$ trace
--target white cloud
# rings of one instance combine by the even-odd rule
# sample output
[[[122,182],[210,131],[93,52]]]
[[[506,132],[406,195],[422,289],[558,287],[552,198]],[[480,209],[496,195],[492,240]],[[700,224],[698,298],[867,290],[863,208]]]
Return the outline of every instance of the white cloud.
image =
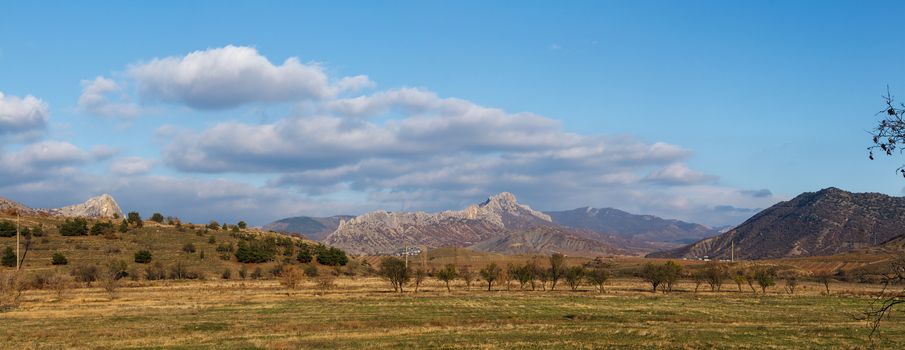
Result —
[[[198,109],[224,109],[254,102],[281,102],[324,99],[331,98],[344,91],[360,89],[372,85],[366,76],[358,76],[341,79],[334,84],[319,64],[305,64],[295,57],[288,58],[280,65],[274,65],[253,47],[229,46],[192,52],[184,56],[159,58],[129,67],[127,75],[136,82],[139,94],[143,99],[182,104]]]
[[[139,157],[125,157],[116,160],[111,163],[109,170],[114,174],[127,176],[132,175],[146,174],[152,170],[154,163],[152,160],[146,159]]]
[[[45,102],[31,95],[21,98],[15,96],[5,95],[0,91],[0,136],[7,135],[21,135],[43,130],[46,126],[49,115],[49,108]]]
[[[99,76],[92,80],[84,80],[81,82],[82,88],[82,93],[79,98],[78,105],[81,110],[100,116],[112,117],[129,118],[134,117],[140,114],[141,110],[138,106],[128,101],[128,97],[125,96],[121,86],[116,82],[110,79]],[[110,96],[118,93],[121,94],[117,98],[120,102],[110,102]]]
[[[653,171],[646,176],[644,180],[661,184],[674,185],[712,183],[716,181],[717,177],[692,170],[686,164],[680,163],[674,163],[664,167]]]

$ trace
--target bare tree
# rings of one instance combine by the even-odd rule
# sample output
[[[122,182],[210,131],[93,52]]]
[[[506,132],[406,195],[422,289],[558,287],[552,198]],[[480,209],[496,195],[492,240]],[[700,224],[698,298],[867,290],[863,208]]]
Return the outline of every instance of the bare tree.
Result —
[[[868,321],[871,327],[871,331],[870,336],[873,337],[878,330],[882,322],[897,305],[905,303],[905,289],[890,290],[905,282],[905,255],[901,255],[896,260],[892,261],[884,274],[882,274],[883,288],[869,307],[859,318]]]
[[[404,285],[411,279],[411,271],[403,260],[393,257],[386,257],[381,260],[380,267],[380,275],[387,279],[391,284],[396,292],[402,293]]]
[[[458,273],[456,270],[455,265],[451,264],[447,264],[444,269],[442,269],[436,273],[437,279],[445,283],[448,292],[452,292],[450,288],[449,283],[454,280],[458,277]]]
[[[426,268],[422,267],[424,266],[419,266],[414,272],[414,276],[415,292],[417,293],[423,281],[427,278],[428,274]]]
[[[493,283],[499,279],[502,272],[502,269],[494,263],[491,263],[479,271],[481,278],[487,282],[487,290],[491,291]]]
[[[460,274],[462,278],[466,285],[466,290],[470,290],[471,285],[472,285],[475,280],[475,275],[473,271],[467,266],[465,266],[460,269]]]
[[[905,143],[905,104],[896,104],[887,86],[887,94],[883,97],[885,105],[884,110],[876,113],[883,116],[876,127],[870,132],[873,145],[868,147],[869,157],[872,161],[874,158],[874,152],[878,150],[888,156],[892,156],[896,150],[901,154],[905,149],[902,148]],[[905,178],[905,164],[895,170]]]
[[[719,292],[724,281],[728,276],[728,270],[725,264],[711,261],[706,264],[703,270],[703,274],[706,281],[709,285],[712,292]]]
[[[827,273],[823,273],[818,275],[817,275],[815,279],[819,283],[823,284],[825,288],[825,292],[828,296],[830,294],[829,285],[833,280],[833,276]]]
[[[565,274],[567,269],[564,255],[559,253],[555,253],[551,255],[549,260],[550,264],[549,273],[549,278],[551,282],[551,291],[555,289],[557,283]]]

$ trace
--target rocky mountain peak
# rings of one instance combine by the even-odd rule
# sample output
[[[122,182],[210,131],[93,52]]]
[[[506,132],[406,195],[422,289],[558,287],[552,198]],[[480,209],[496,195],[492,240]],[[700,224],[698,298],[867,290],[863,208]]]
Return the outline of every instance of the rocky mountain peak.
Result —
[[[113,197],[108,194],[102,194],[102,195],[90,198],[85,203],[72,205],[56,209],[49,209],[50,214],[70,217],[112,218],[124,216],[122,211],[118,204]]]

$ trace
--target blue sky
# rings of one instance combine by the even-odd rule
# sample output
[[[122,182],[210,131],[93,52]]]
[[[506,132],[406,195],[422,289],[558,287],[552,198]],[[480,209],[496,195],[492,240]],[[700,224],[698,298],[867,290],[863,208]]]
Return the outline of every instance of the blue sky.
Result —
[[[453,210],[499,191],[511,191],[532,207],[547,210],[584,206],[611,207],[719,225],[741,222],[755,211],[803,192],[828,187],[901,195],[905,180],[893,173],[905,157],[868,161],[865,148],[887,84],[893,93],[905,96],[905,33],[890,14],[905,13],[902,2],[643,2],[335,2],[192,3],[158,2],[50,2],[3,4],[0,10],[0,92],[5,96],[7,123],[0,117],[0,156],[7,165],[0,173],[0,195],[35,206],[60,206],[108,191],[127,209],[165,212],[195,221],[244,219],[258,225],[286,215],[355,214],[370,210]],[[244,69],[247,75],[230,80],[229,73]],[[245,53],[245,61],[217,60]]]

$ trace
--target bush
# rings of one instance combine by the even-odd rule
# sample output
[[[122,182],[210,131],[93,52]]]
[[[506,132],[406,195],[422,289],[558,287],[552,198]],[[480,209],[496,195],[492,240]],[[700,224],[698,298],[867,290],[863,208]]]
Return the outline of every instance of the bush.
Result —
[[[186,243],[182,248],[183,251],[187,253],[194,253],[196,252],[196,248],[194,244],[192,243]]]
[[[150,263],[152,259],[152,255],[150,251],[146,250],[140,250],[134,254],[134,261],[137,263],[145,264]]]
[[[120,224],[118,228],[118,230],[120,233],[124,233],[128,232],[128,224],[126,220],[123,220]]]
[[[110,234],[114,232],[114,225],[110,222],[98,222],[91,226],[90,231],[91,235],[95,235]]]
[[[9,221],[5,220],[0,220],[0,237],[14,237],[16,234],[16,228],[15,224]]]
[[[82,236],[87,235],[89,231],[87,225],[87,220],[80,218],[76,218],[74,219],[66,219],[65,222],[60,225],[59,230],[62,236]]]
[[[208,228],[212,230],[219,230],[220,228],[220,226],[218,222],[214,220],[211,220],[207,227]]]
[[[247,268],[245,265],[241,265],[238,271],[238,273],[240,278],[242,279],[246,279],[248,274]]]
[[[32,235],[36,237],[41,237],[45,236],[45,233],[42,226],[36,226],[32,231]]]
[[[143,227],[143,222],[139,213],[137,212],[129,212],[127,216],[127,220],[128,224],[133,225],[139,228]]]
[[[337,248],[331,247],[322,252],[317,257],[317,262],[320,264],[330,266],[345,266],[348,262],[348,258],[346,254],[343,250]]]
[[[239,221],[237,225],[238,228],[243,230],[247,228],[247,224],[243,221]]]
[[[53,254],[52,259],[52,265],[67,265],[68,261],[66,257],[61,253],[58,252]]]
[[[0,258],[0,264],[7,267],[15,267],[17,264],[17,258],[15,253],[11,247],[6,247],[3,253],[2,258]]]
[[[216,243],[216,239],[215,236],[211,235],[208,239],[208,243],[210,244],[214,244]]]
[[[301,263],[305,264],[310,263],[313,259],[313,258],[311,254],[308,250],[299,250],[297,257],[296,255],[296,260]]]
[[[97,265],[79,265],[72,269],[70,273],[75,279],[78,282],[84,283],[89,286],[93,282],[97,280],[100,274],[99,269]]]
[[[302,281],[303,277],[303,272],[297,268],[293,266],[287,266],[282,269],[279,276],[280,278],[280,283],[284,286],[290,289],[296,289]]]
[[[305,276],[310,277],[314,277],[318,276],[319,270],[318,272],[318,268],[314,265],[308,265],[304,268],[304,272]]]
[[[258,267],[251,273],[250,277],[255,280],[259,279],[263,277],[263,272],[261,268],[259,267]]]
[[[156,222],[157,223],[162,224],[164,221],[165,220],[163,215],[159,213],[153,213],[150,219],[150,221]]]
[[[221,275],[221,277],[222,279],[227,280],[231,278],[231,269],[229,268],[225,268]]]
[[[145,278],[148,280],[161,280],[166,278],[166,270],[161,262],[156,262],[145,267]]]
[[[263,240],[240,241],[235,253],[237,260],[242,263],[261,263],[273,260],[276,254],[276,246],[273,240],[267,239]]]

